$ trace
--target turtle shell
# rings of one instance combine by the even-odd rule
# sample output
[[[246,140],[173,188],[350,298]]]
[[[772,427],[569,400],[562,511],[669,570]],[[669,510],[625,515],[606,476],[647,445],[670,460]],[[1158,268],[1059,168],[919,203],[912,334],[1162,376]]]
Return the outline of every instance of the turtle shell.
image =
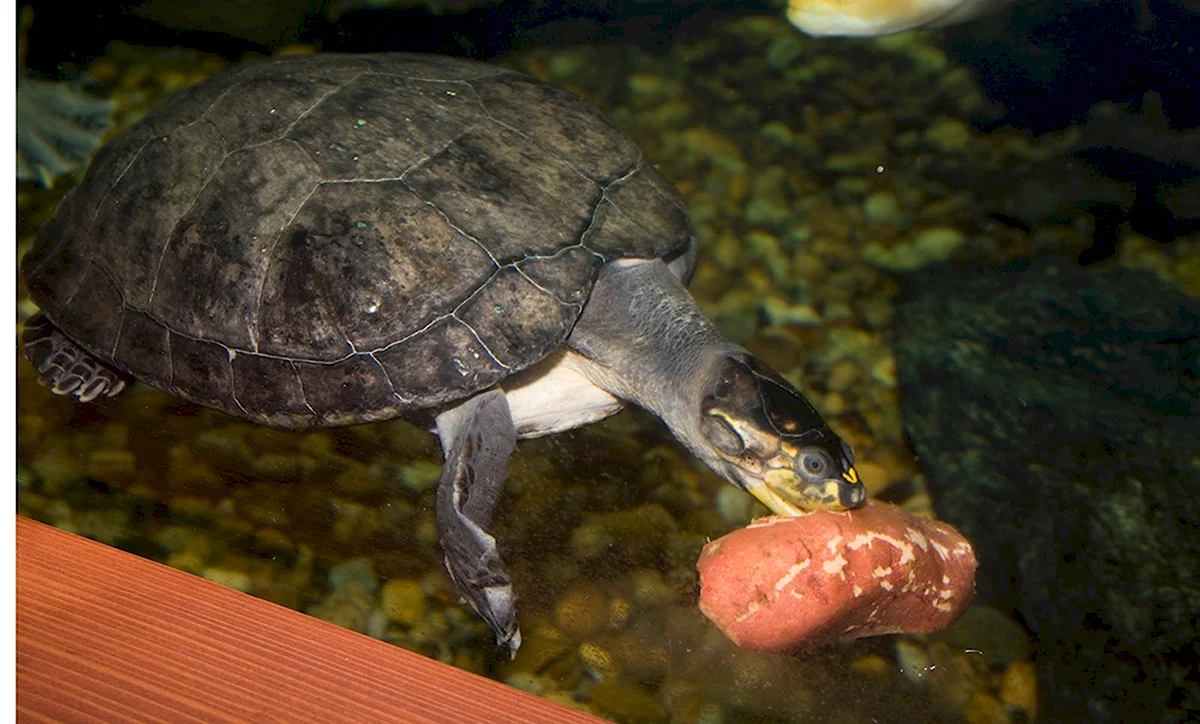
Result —
[[[59,329],[98,358],[164,391],[257,422],[290,429],[373,421],[461,399],[531,365],[561,345],[585,304],[601,264],[615,259],[669,257],[688,246],[691,230],[678,192],[652,168],[631,140],[581,99],[521,74],[487,64],[438,56],[388,54],[288,56],[233,69],[172,97],[101,150],[83,181],[62,203],[22,265],[28,292]]]

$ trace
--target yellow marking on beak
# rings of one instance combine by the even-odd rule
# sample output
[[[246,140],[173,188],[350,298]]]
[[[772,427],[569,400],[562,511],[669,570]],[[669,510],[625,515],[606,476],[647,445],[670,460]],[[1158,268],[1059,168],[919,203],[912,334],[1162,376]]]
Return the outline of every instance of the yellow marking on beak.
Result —
[[[803,509],[786,500],[765,484],[750,486],[749,492],[767,507],[774,514],[786,517],[797,517],[807,512]]]
[[[855,468],[851,467],[847,472],[843,473],[842,477],[847,481],[852,484],[858,484],[859,480],[858,475]]]

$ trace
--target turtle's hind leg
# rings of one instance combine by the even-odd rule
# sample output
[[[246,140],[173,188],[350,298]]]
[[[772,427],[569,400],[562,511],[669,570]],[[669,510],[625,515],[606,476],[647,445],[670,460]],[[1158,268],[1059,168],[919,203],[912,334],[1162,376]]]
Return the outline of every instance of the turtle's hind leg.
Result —
[[[75,343],[50,322],[44,315],[39,313],[27,320],[22,338],[24,353],[36,368],[39,374],[39,383],[49,387],[54,394],[75,396],[80,402],[89,402],[101,395],[114,396],[124,389],[126,380],[122,375],[104,364]]]
[[[486,530],[504,484],[508,460],[516,445],[516,432],[505,395],[497,388],[468,399],[438,415],[436,423],[445,458],[436,499],[436,516],[446,569],[462,597],[490,625],[499,646],[507,645],[514,656],[521,643],[521,636],[516,620],[516,599],[510,578],[504,569],[494,537]]]

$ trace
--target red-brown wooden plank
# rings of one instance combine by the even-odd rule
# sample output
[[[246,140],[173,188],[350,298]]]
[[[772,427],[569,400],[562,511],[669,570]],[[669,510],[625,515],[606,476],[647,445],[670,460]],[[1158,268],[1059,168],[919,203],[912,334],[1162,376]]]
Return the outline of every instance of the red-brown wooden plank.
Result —
[[[21,721],[306,722],[599,722],[595,718],[279,606],[18,516],[16,531],[16,630],[17,714]]]

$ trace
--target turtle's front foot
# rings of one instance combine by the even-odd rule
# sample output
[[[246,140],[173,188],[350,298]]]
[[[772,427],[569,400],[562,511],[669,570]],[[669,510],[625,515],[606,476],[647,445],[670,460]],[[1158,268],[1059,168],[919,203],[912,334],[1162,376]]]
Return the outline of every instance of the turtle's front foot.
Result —
[[[436,514],[446,569],[461,596],[490,625],[499,645],[508,646],[514,656],[522,641],[516,618],[516,597],[498,551],[495,539],[486,530],[503,485],[508,460],[516,444],[516,433],[503,392],[492,390],[471,398],[437,416],[437,429],[446,458],[437,493]]]
[[[33,363],[39,374],[39,383],[49,387],[53,393],[60,395],[71,395],[86,403],[102,395],[113,396],[122,391],[126,383],[121,375],[98,360],[76,344],[53,325],[45,316],[39,313],[28,320],[22,338],[23,348],[27,358]]]

